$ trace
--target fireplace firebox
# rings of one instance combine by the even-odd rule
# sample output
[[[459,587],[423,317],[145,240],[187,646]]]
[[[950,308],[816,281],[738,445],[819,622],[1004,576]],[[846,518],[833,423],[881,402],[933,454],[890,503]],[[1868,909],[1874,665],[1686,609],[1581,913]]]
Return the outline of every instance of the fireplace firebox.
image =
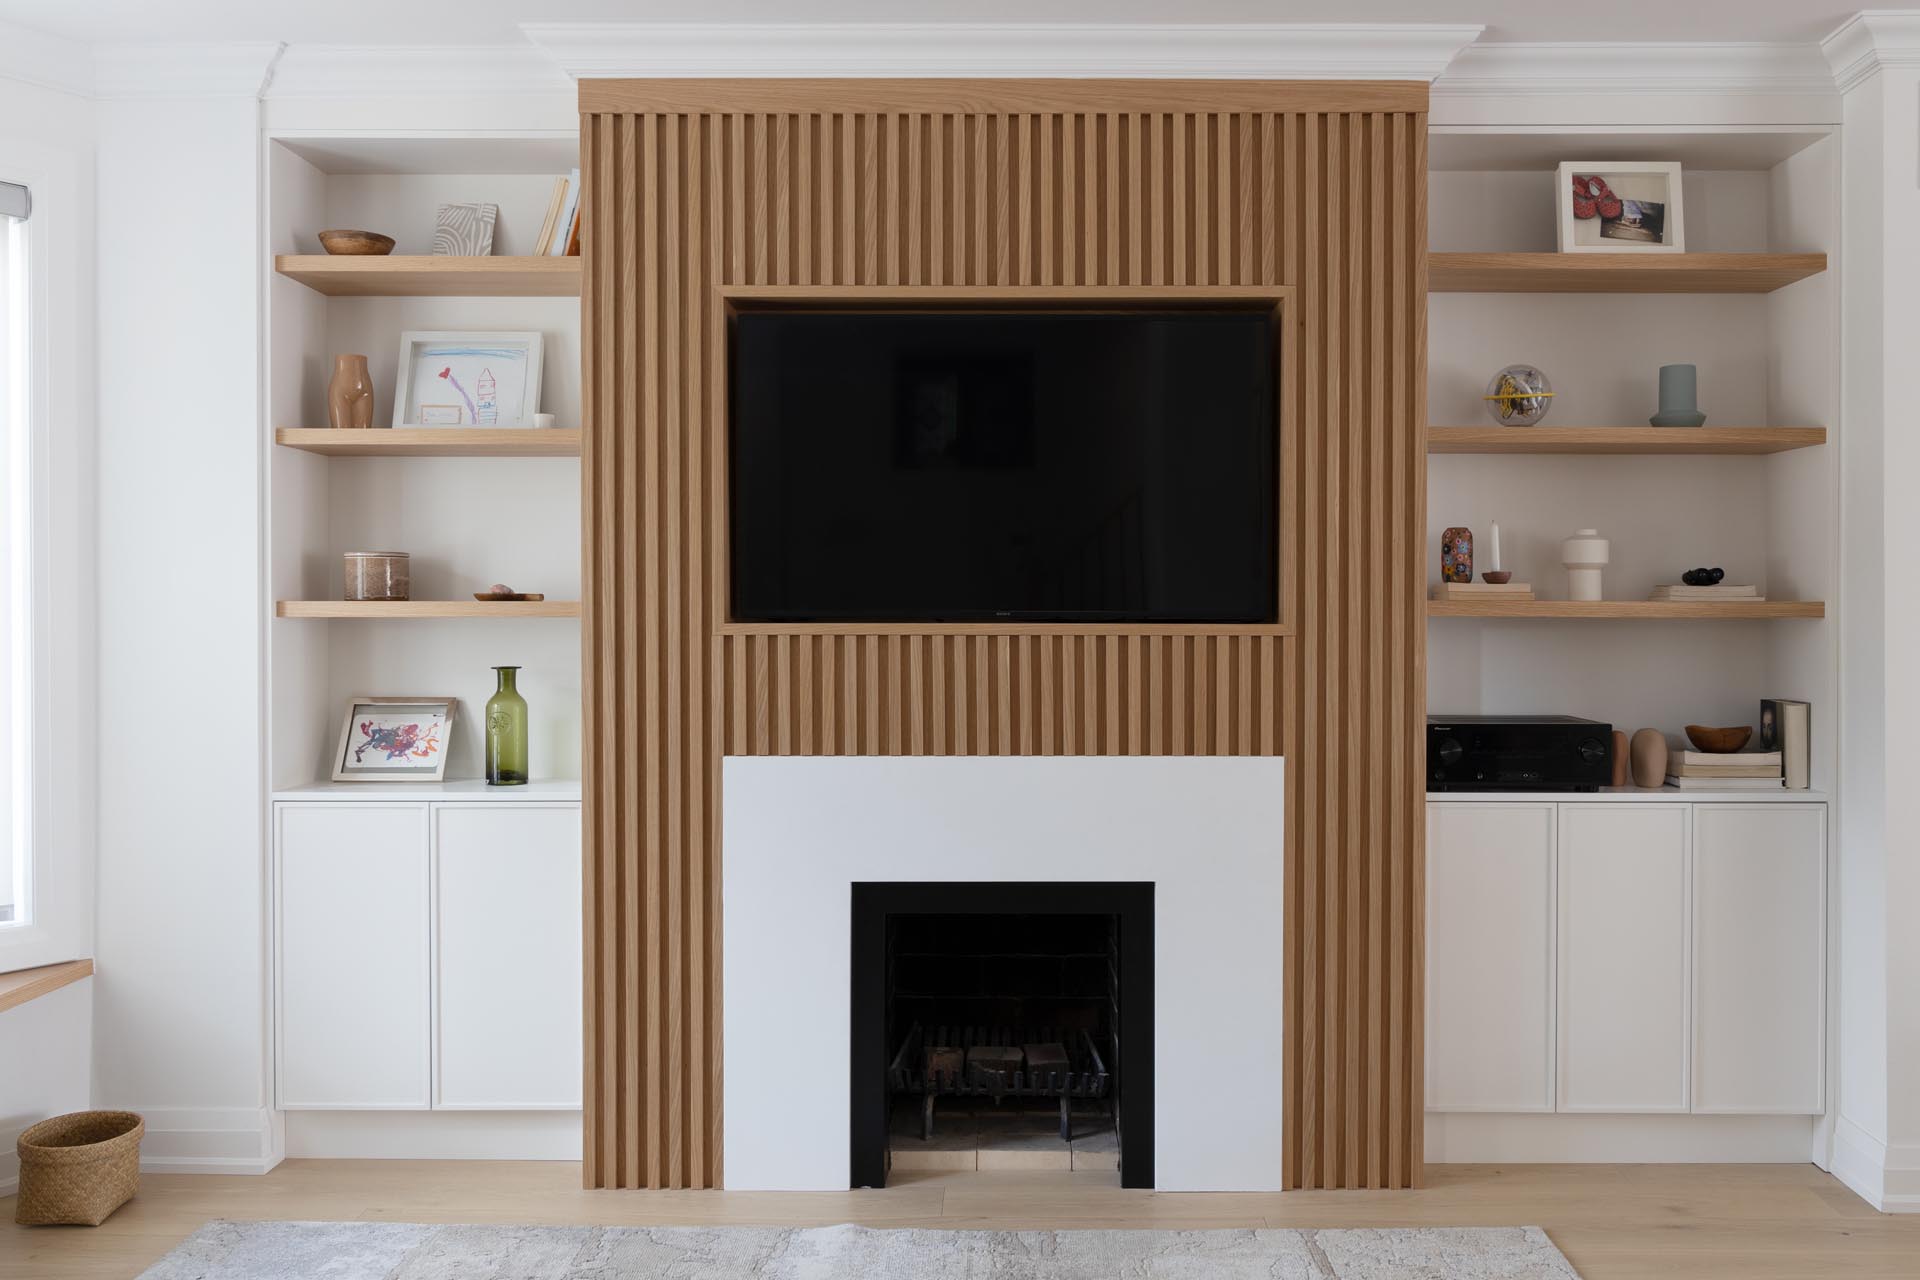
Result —
[[[890,1166],[890,1121],[896,1106],[911,1106],[919,1112],[921,1138],[928,1137],[946,1109],[978,1104],[1058,1107],[1061,1140],[1071,1139],[1076,1115],[1110,1117],[1118,1142],[1122,1186],[1153,1187],[1153,884],[1134,882],[857,882],[852,885],[850,1096],[850,1186],[884,1186]]]

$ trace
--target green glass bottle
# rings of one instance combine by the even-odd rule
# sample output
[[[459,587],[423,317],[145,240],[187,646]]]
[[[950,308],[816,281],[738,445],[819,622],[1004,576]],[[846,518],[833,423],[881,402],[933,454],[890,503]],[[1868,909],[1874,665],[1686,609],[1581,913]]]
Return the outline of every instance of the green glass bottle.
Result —
[[[525,785],[528,781],[528,705],[516,688],[517,666],[494,667],[497,674],[497,689],[486,705],[485,722],[486,756],[486,781],[489,786]]]

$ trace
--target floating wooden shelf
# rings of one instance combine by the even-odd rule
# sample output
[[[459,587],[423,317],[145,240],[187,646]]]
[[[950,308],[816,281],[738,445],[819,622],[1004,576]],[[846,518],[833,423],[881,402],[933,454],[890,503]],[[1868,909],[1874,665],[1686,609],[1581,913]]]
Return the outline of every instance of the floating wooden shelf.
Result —
[[[578,618],[581,610],[579,601],[481,601],[467,600],[360,601],[279,601],[276,608],[277,616],[284,618],[323,619],[422,619],[517,618]]]
[[[16,1007],[93,974],[95,965],[91,958],[86,958],[0,974],[0,1012]]]
[[[1828,432],[1822,427],[1703,427],[1699,428],[1430,426],[1427,451],[1431,454],[1576,454],[1749,455],[1769,454],[1825,444]]]
[[[341,256],[323,255],[277,255],[274,270],[327,296],[459,296],[576,297],[581,294],[582,270],[580,257],[467,257],[432,255]]]
[[[1429,292],[1702,293],[1767,293],[1824,271],[1828,262],[1824,253],[1693,253],[1671,254],[1450,253],[1436,252],[1429,255]]]
[[[1428,617],[1592,619],[1752,619],[1824,618],[1824,601],[1684,602],[1654,601],[1583,601],[1541,600],[1508,602],[1494,601],[1431,601],[1427,602]]]
[[[317,428],[278,428],[274,438],[279,445],[325,456],[342,457],[576,457],[580,456],[582,431],[577,429],[452,428],[415,428],[348,430]]]

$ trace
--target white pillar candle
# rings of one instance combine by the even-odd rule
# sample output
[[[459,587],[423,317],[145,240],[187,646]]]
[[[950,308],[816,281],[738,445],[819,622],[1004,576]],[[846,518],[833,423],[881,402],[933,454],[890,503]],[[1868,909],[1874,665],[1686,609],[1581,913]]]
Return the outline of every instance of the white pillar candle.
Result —
[[[1498,523],[1494,522],[1491,528],[1490,551],[1490,571],[1498,572],[1502,569],[1500,547],[1500,528]]]

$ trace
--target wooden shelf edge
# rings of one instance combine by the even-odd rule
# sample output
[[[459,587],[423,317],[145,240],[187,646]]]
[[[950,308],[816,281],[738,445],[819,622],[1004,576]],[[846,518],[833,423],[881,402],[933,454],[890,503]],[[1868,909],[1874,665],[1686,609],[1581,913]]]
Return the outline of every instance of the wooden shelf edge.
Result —
[[[13,1008],[94,974],[94,961],[89,957],[0,974],[0,1012]]]
[[[713,628],[717,636],[800,637],[881,636],[1046,636],[1287,637],[1294,633],[1288,624],[1192,624],[1016,622],[840,623],[760,623],[721,622]]]
[[[351,601],[282,600],[276,604],[276,617],[307,619],[368,620],[503,618],[577,618],[581,616],[580,601],[487,601],[463,600]]]
[[[274,272],[328,296],[537,296],[556,297],[579,296],[583,275],[580,257],[511,256],[463,257],[424,254],[371,256],[313,254],[275,256]]]
[[[575,428],[377,428],[366,430],[338,430],[327,428],[276,428],[274,441],[281,446],[327,457],[579,457],[582,449],[582,430]]]
[[[1428,454],[1727,455],[1765,455],[1827,444],[1828,433],[1825,427],[1702,427],[1698,428],[1433,426],[1428,428]]]
[[[1756,619],[1815,619],[1825,617],[1825,603],[1820,601],[1763,601],[1739,603],[1644,601],[1565,601],[1543,600],[1508,602],[1453,601],[1427,600],[1427,615],[1436,618],[1672,619],[1699,620]]]
[[[1428,292],[1710,293],[1768,293],[1827,270],[1825,253],[1691,253],[1667,254],[1585,253],[1484,253],[1430,252],[1428,256]]]

